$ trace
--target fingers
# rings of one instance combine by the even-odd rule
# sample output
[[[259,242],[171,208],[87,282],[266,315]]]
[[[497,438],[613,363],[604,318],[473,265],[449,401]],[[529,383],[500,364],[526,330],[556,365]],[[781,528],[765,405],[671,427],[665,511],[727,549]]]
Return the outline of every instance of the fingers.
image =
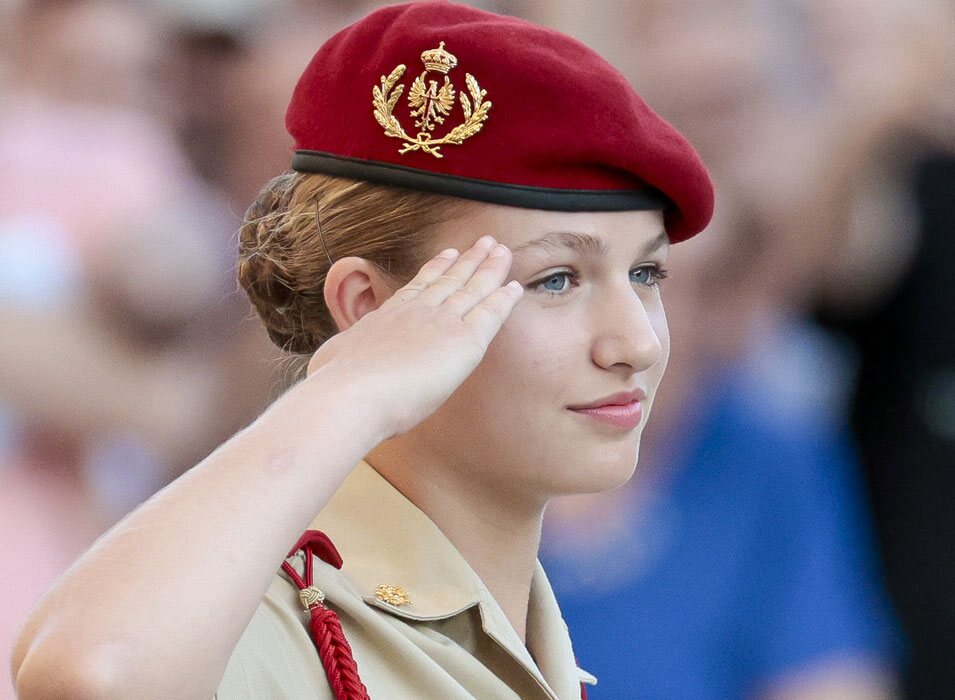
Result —
[[[510,311],[510,304],[515,290],[489,301],[489,297],[499,291],[511,265],[511,252],[505,245],[497,244],[492,236],[483,236],[463,254],[454,249],[445,250],[427,262],[410,282],[398,290],[386,303],[399,304],[413,300],[434,307],[443,305],[445,309],[462,317],[484,302],[489,304],[477,315],[483,318],[489,314],[493,317],[503,312],[505,317]]]
[[[490,250],[486,258],[479,264],[474,272],[466,282],[449,296],[444,304],[445,308],[462,317],[473,309],[502,285],[506,278],[511,262],[511,252],[505,245],[495,244]]]
[[[468,250],[442,275],[432,283],[430,287],[421,294],[421,300],[429,305],[436,306],[446,303],[454,295],[453,309],[463,315],[502,283],[510,264],[510,254],[504,246],[498,246],[492,236],[483,236]],[[490,253],[504,249],[506,255],[489,257]],[[491,279],[495,280],[492,285],[488,283]]]
[[[513,280],[504,286],[499,287],[473,308],[463,319],[465,324],[473,328],[488,345],[523,295],[523,288],[518,281]]]
[[[441,252],[424,264],[415,277],[402,287],[398,289],[389,301],[406,301],[416,297],[425,289],[447,272],[454,264],[460,254],[456,249],[450,248]]]

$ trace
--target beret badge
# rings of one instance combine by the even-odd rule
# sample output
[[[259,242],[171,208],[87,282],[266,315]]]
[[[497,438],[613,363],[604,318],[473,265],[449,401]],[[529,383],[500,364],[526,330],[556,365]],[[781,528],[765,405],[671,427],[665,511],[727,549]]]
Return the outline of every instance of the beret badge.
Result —
[[[374,117],[382,127],[386,136],[402,140],[404,144],[399,150],[399,154],[420,150],[437,158],[443,158],[440,147],[447,144],[459,145],[482,129],[492,103],[485,100],[486,93],[470,73],[465,74],[466,87],[470,97],[463,91],[457,92],[464,120],[442,137],[435,137],[433,133],[437,125],[443,125],[454,109],[456,92],[448,74],[457,64],[457,58],[445,50],[443,40],[437,48],[424,51],[420,56],[425,69],[413,82],[408,93],[408,103],[411,117],[415,118],[414,125],[419,131],[414,138],[410,137],[393,112],[406,86],[398,82],[407,70],[404,64],[397,65],[388,76],[381,76],[381,86],[373,86]],[[437,80],[429,78],[429,74],[443,74],[443,84],[439,85]]]

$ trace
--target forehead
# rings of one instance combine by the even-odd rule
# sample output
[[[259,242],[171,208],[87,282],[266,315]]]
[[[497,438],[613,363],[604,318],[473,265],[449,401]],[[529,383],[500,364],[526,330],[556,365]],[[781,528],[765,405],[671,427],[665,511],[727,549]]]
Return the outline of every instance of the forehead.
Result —
[[[519,254],[536,250],[561,247],[569,238],[559,234],[581,234],[598,239],[608,249],[640,248],[658,239],[664,232],[662,211],[582,212],[546,211],[480,203],[475,203],[466,213],[441,227],[438,233],[437,247],[455,247],[464,251],[483,235],[489,234]],[[548,241],[542,245],[534,243],[546,235]]]

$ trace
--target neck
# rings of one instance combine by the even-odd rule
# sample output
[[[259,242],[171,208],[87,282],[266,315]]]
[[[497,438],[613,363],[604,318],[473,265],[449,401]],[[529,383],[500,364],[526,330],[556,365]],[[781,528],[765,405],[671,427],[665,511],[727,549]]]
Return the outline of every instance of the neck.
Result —
[[[491,485],[418,452],[412,453],[398,438],[382,444],[367,456],[367,460],[440,528],[483,581],[522,641],[526,643],[526,626],[531,583],[540,543],[544,503],[532,505],[508,496],[502,488]]]

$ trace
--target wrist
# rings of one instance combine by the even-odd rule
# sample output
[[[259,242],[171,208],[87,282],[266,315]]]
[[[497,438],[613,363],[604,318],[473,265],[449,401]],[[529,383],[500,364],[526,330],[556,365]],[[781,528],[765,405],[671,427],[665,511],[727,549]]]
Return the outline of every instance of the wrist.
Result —
[[[319,446],[320,450],[327,449],[329,435],[334,441],[354,446],[359,459],[389,437],[387,422],[381,402],[376,400],[378,393],[377,383],[367,375],[356,376],[330,364],[318,368],[294,385],[270,407],[271,417],[277,424],[286,426],[294,434],[324,442],[324,447]]]

